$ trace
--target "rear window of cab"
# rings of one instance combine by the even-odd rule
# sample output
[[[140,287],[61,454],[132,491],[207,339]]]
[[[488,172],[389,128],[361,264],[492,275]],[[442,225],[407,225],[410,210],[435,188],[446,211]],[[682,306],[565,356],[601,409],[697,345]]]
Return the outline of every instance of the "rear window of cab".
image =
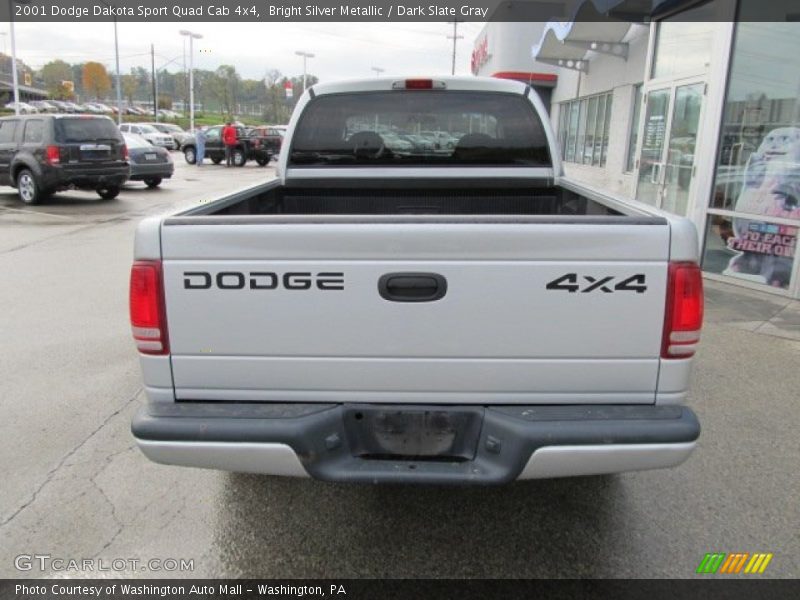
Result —
[[[295,129],[289,163],[295,166],[457,166],[466,164],[492,166],[552,166],[549,147],[544,127],[530,100],[520,94],[468,91],[409,91],[405,90],[335,94],[318,96],[307,105]]]

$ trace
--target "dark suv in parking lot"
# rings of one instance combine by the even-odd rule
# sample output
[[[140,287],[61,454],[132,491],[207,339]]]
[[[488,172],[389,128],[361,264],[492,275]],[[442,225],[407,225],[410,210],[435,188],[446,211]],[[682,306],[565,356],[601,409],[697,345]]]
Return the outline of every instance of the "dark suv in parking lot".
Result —
[[[21,200],[27,204],[35,204],[57,191],[68,189],[95,190],[103,199],[111,199],[117,196],[122,185],[129,177],[128,152],[122,137],[113,121],[105,116],[54,114],[50,115],[29,115],[0,118],[0,185],[10,185],[17,188]]]
[[[272,156],[268,147],[262,146],[259,139],[251,137],[249,131],[244,127],[236,126],[237,142],[233,152],[233,162],[235,166],[240,167],[244,166],[248,160],[253,159],[257,161],[259,165],[266,166]],[[225,159],[225,147],[222,141],[222,125],[208,127],[205,131],[205,157],[211,159],[214,164],[220,164]],[[190,164],[196,164],[196,136],[192,135],[183,143],[183,151],[186,162]]]

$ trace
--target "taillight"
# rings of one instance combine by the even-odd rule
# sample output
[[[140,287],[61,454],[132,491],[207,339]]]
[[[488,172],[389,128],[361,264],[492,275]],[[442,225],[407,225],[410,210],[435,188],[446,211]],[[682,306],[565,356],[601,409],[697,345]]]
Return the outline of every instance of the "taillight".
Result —
[[[161,261],[135,261],[131,269],[130,286],[130,317],[133,336],[139,351],[143,353],[164,355],[169,352],[161,265]]]
[[[661,354],[662,358],[688,358],[694,354],[699,341],[703,318],[703,288],[701,270],[695,262],[675,262],[669,264],[665,319]]]
[[[129,152],[126,144],[121,145],[122,160],[127,161],[129,160]]]
[[[48,164],[60,164],[60,147],[56,145],[48,145],[46,148],[46,160]]]

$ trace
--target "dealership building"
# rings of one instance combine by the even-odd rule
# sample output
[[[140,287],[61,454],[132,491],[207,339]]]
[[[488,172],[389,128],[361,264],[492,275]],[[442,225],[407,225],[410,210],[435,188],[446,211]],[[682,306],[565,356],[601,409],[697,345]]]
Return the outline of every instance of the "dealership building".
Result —
[[[779,10],[780,4],[754,0],[718,2],[586,0],[573,2],[571,20],[556,20],[546,23],[487,23],[473,44],[472,71],[477,75],[513,78],[533,85],[548,105],[566,175],[599,190],[645,203],[691,219],[698,228],[703,269],[708,277],[800,299],[800,268],[795,253],[800,216],[800,25],[798,15]]]

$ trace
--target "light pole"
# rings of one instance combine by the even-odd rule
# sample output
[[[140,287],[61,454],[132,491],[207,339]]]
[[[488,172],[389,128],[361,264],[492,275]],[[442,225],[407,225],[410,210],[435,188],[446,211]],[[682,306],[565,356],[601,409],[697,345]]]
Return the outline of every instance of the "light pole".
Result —
[[[448,38],[453,40],[452,65],[452,69],[451,74],[455,76],[456,60],[456,47],[458,39],[463,39],[464,35],[458,35],[457,30],[458,25],[459,21],[456,20],[452,22],[448,22],[448,24],[453,23],[453,36],[447,36]]]
[[[122,121],[122,105],[121,82],[118,40],[117,23],[117,19],[115,15],[114,20],[114,32],[115,50],[116,72],[116,85],[117,107],[118,114],[117,115],[118,124],[121,125]]]
[[[182,82],[183,93],[182,102],[184,115],[188,98],[188,81],[186,65],[186,41],[185,36],[182,41],[183,42],[182,55],[183,59],[182,66],[182,72],[183,84]]]
[[[118,33],[117,26],[117,19],[115,15],[113,18],[114,28],[115,57],[116,67],[116,88],[117,110],[117,116],[118,124],[122,124],[122,105],[121,84],[121,80],[119,58]],[[107,0],[100,0],[102,4],[112,9],[112,6]]]
[[[384,68],[376,67],[371,67],[371,70],[375,72],[376,73],[376,77],[380,77],[381,73],[382,73],[386,70]]]
[[[192,32],[188,30],[180,30],[180,35],[189,37],[189,88],[190,96],[189,100],[190,108],[190,131],[194,131],[194,91],[193,68],[193,39],[200,39],[204,36],[200,34]]]
[[[315,54],[303,51],[296,51],[295,54],[303,57],[303,92],[307,91],[306,90],[307,70],[307,58],[315,58]]]
[[[154,98],[158,101],[159,94],[158,89],[158,79],[159,73],[163,70],[169,65],[181,58],[181,56],[177,56],[163,64],[157,68],[153,67],[154,91]],[[154,112],[154,117],[156,122],[158,122],[158,112],[157,108]]]
[[[12,62],[12,80],[15,110],[15,114],[19,116],[19,86],[16,59],[15,34],[15,29],[13,15],[13,3],[22,4],[29,4],[31,0],[9,0],[10,38],[11,36]]]
[[[12,81],[15,113],[17,116],[20,114],[19,99],[18,75],[17,71],[15,37],[15,30],[13,16],[13,7],[10,5],[11,10],[10,19],[10,30],[12,59]]]

